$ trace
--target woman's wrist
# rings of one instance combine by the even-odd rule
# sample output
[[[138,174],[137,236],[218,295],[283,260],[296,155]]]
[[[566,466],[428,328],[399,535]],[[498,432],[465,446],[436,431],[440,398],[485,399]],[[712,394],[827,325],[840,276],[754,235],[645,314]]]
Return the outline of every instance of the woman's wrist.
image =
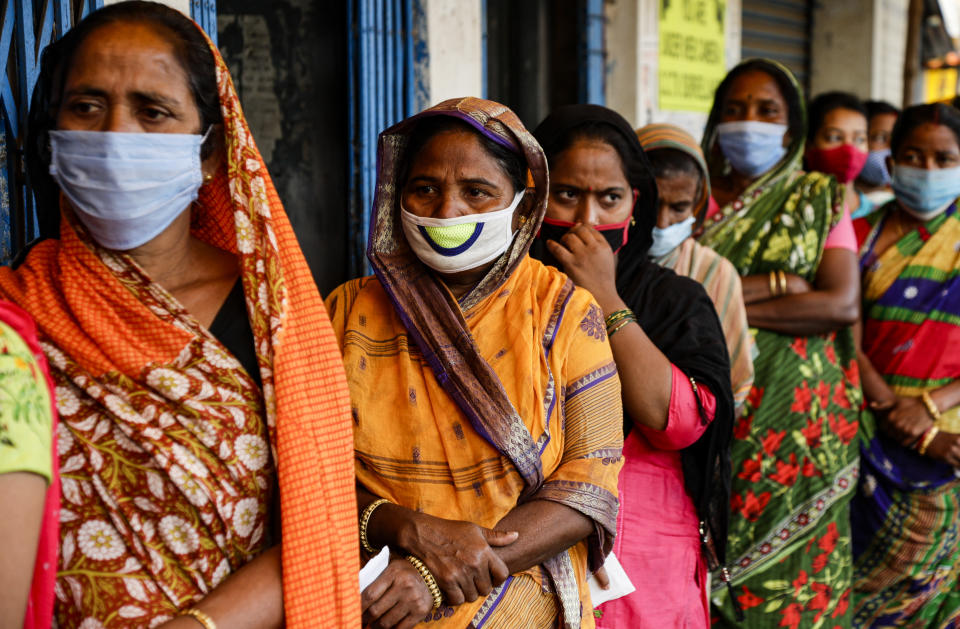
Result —
[[[382,504],[372,513],[367,526],[367,538],[373,547],[380,548],[386,546],[397,547],[402,545],[401,539],[405,528],[410,526],[409,520],[418,514],[416,512],[391,502]]]
[[[628,308],[614,288],[613,290],[593,294],[594,298],[597,302],[603,312],[605,318],[616,311]]]

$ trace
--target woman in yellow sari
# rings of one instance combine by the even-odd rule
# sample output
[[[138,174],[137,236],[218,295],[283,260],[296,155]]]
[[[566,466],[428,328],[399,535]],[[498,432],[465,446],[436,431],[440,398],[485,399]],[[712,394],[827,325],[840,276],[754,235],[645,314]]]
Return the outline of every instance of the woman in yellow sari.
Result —
[[[384,132],[380,137],[377,192],[367,253],[376,275],[345,283],[326,300],[342,348],[352,397],[362,545],[373,551],[385,543],[400,554],[362,595],[366,621],[377,627],[410,627],[427,617],[438,627],[569,627],[594,627],[586,575],[601,565],[615,534],[618,474],[621,466],[622,418],[619,383],[599,306],[563,274],[528,257],[527,252],[544,216],[548,186],[544,152],[511,111],[496,103],[469,98],[445,102]]]

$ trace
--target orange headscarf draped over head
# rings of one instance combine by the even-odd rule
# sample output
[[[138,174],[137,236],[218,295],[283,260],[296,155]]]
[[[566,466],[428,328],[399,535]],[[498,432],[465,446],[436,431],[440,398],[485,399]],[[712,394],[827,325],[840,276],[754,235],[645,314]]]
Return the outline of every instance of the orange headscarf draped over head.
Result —
[[[350,402],[340,355],[323,303],[249,128],[227,68],[216,47],[211,42],[224,127],[225,166],[202,187],[193,211],[192,233],[201,240],[237,255],[262,382],[262,414],[247,412],[230,383],[250,381],[237,363],[223,353],[218,341],[125,254],[100,248],[68,211],[62,214],[60,239],[38,243],[18,270],[0,269],[0,295],[20,305],[34,317],[54,372],[71,449],[79,448],[72,462],[80,478],[92,478],[97,491],[90,492],[82,479],[76,492],[67,487],[65,505],[78,514],[94,513],[103,530],[80,527],[67,560],[79,561],[85,534],[120,537],[116,551],[130,554],[147,578],[129,595],[157,599],[167,614],[191,605],[262,548],[261,534],[266,520],[262,496],[254,509],[235,490],[266,491],[262,470],[270,455],[254,448],[243,453],[240,446],[262,443],[254,433],[225,441],[203,432],[221,428],[227,433],[263,423],[279,480],[282,527],[283,585],[287,627],[351,627],[360,625],[358,581],[359,560]],[[147,506],[163,498],[178,512],[174,520],[160,519],[157,529],[163,536],[186,520],[220,564],[190,555],[194,544],[188,534],[174,559],[163,559],[157,535],[140,532],[153,516]],[[147,462],[143,470],[131,465],[127,481],[115,472],[122,449],[100,447],[103,442],[131,444]],[[143,491],[142,503],[119,492],[122,485]],[[88,611],[104,604],[78,596],[76,606]],[[209,376],[226,365],[227,376]],[[121,579],[116,596],[127,596]],[[185,466],[193,475],[181,483]],[[261,403],[254,392],[253,409]]]

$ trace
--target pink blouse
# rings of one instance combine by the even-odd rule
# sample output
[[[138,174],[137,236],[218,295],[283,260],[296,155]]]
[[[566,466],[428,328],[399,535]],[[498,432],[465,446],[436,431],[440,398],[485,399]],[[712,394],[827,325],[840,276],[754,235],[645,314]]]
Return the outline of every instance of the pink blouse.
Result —
[[[709,625],[705,563],[701,556],[698,529],[699,517],[684,484],[680,450],[693,444],[708,428],[701,420],[695,396],[699,396],[708,421],[712,421],[716,411],[716,400],[708,388],[698,382],[695,395],[689,378],[672,364],[672,387],[667,426],[662,432],[638,425],[626,438],[623,451],[625,462],[619,477],[619,509],[616,538],[613,550],[637,590],[626,597],[607,602],[598,607],[597,627],[601,629],[630,628],[670,628],[706,629]]]

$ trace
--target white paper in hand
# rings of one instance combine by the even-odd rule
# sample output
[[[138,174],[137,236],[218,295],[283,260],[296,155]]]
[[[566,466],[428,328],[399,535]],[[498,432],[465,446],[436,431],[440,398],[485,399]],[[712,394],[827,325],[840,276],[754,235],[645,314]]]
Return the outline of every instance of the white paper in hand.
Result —
[[[390,559],[390,552],[388,547],[384,546],[380,552],[368,562],[359,572],[359,587],[361,592],[380,576],[387,567]]]
[[[607,557],[603,566],[606,571],[609,581],[608,589],[602,589],[594,576],[590,574],[588,581],[592,602],[595,607],[605,602],[626,596],[636,590],[615,555],[611,552]]]

